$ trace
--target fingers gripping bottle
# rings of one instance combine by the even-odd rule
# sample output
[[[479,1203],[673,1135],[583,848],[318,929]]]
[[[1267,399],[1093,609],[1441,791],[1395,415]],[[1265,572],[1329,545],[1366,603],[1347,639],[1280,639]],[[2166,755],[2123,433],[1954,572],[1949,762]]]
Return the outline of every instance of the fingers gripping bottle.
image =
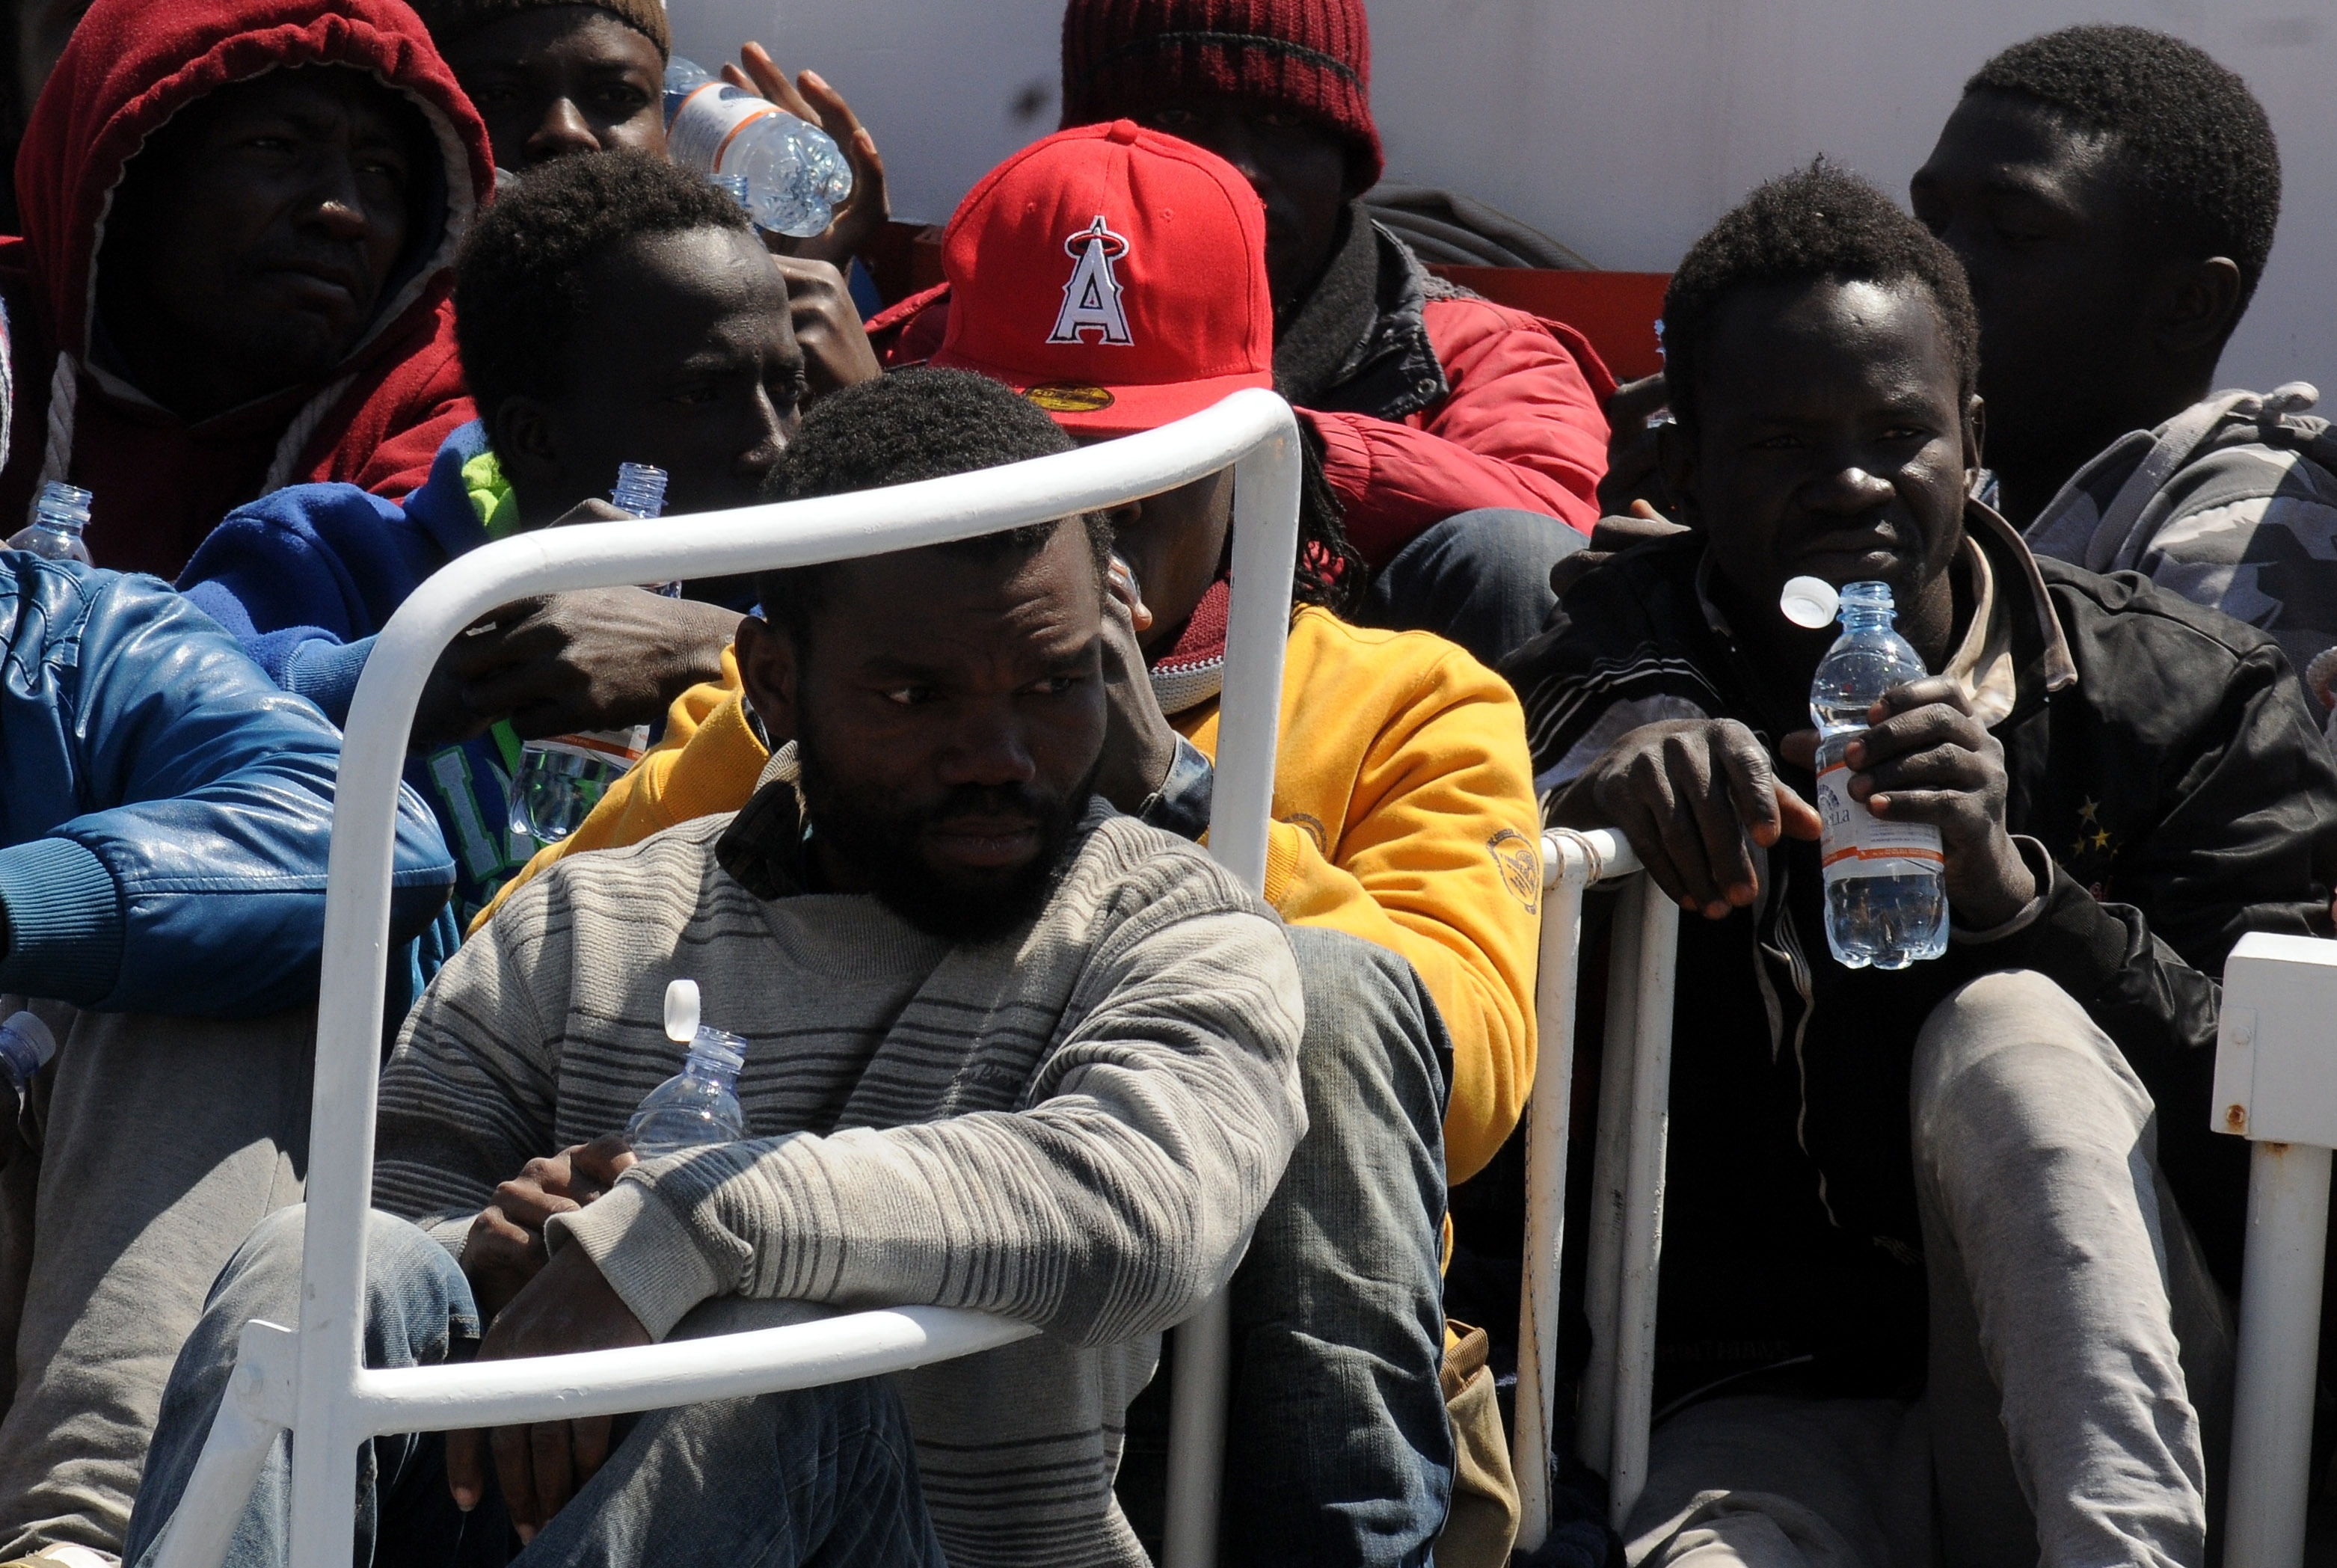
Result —
[[[621,729],[585,732],[526,742],[510,794],[511,828],[547,845],[572,834],[608,787],[641,759],[650,745],[650,725],[639,725]],[[611,502],[620,510],[641,520],[660,516],[668,474],[652,465],[621,463]],[[679,585],[660,585],[660,591],[677,591]]]
[[[683,1071],[664,1081],[643,1098],[624,1129],[632,1154],[643,1160],[699,1147],[738,1141],[745,1136],[744,1117],[734,1090],[746,1044],[742,1037],[700,1025],[699,989],[694,980],[678,979],[669,984],[664,1000],[667,1037],[689,1047]]]
[[[6,548],[26,551],[51,560],[91,564],[93,560],[83,535],[90,519],[91,492],[52,480],[44,484],[37,500],[33,522],[8,540]]]
[[[758,97],[717,79],[692,62],[676,56],[669,65],[664,77],[664,109],[668,124],[669,155],[673,162],[705,176],[737,176],[745,180],[744,205],[755,224],[797,239],[820,234],[832,224],[834,209],[848,200],[854,184],[850,163],[827,132]]]
[[[1868,711],[1888,690],[1928,674],[1917,652],[1893,629],[1894,606],[1888,585],[1869,580],[1849,584],[1839,592],[1840,637],[1821,662],[1813,681],[1810,707],[1820,735],[1815,804],[1822,820],[1821,845],[1828,946],[1844,966],[1895,969],[1941,956],[1946,946],[1950,921],[1940,833],[1930,824],[1881,821],[1848,791],[1853,771],[1843,758],[1849,745],[1866,731]],[[1795,589],[1822,605],[1833,591],[1817,580],[1798,579],[1787,587],[1785,608],[1789,618],[1806,625],[1824,625],[1796,614]]]

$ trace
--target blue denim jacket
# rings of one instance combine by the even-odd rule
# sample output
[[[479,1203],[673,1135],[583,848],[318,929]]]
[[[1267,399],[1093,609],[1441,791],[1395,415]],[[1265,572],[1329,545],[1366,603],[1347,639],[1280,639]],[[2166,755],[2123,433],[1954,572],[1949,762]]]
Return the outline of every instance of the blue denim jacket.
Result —
[[[54,563],[18,551],[0,551],[0,908],[7,921],[0,988],[103,1010],[221,1017],[252,1016],[313,999],[319,964],[330,821],[341,737],[311,703],[281,692],[221,628],[157,579]],[[393,938],[402,942],[430,927],[452,883],[451,860],[428,810],[403,791],[394,866]]]

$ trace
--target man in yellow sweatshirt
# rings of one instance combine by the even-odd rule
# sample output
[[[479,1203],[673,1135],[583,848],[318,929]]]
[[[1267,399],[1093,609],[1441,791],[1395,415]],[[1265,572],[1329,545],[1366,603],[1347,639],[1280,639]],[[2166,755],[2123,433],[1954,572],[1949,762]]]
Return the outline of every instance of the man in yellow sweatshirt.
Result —
[[[1521,708],[1509,687],[1457,647],[1427,634],[1361,630],[1335,613],[1361,597],[1363,575],[1310,453],[1265,892],[1293,929],[1304,974],[1317,931],[1362,939],[1401,985],[1415,972],[1443,1027],[1425,1047],[1385,1044],[1369,1002],[1308,992],[1309,1028],[1302,1062],[1312,1129],[1285,1183],[1324,1198],[1269,1210],[1234,1287],[1239,1364],[1227,1508],[1229,1560],[1419,1563],[1442,1524],[1452,1456],[1436,1372],[1441,1315],[1433,1234],[1442,1206],[1440,1163],[1456,1183],[1481,1169],[1516,1125],[1534,1068],[1532,998],[1540,881],[1537,819]],[[1129,433],[1202,408],[1241,385],[1271,385],[1272,320],[1264,276],[1262,213],[1246,181],[1210,154],[1133,126],[1094,126],[1035,143],[976,186],[950,226],[943,258],[953,294],[948,337],[934,363],[975,369],[1026,393],[1079,440]],[[1163,826],[1198,835],[1206,824],[1223,650],[1233,476],[1224,472],[1117,512],[1120,667],[1101,794]],[[732,658],[721,681],[694,689],[673,706],[663,744],[604,799],[572,838],[543,852],[513,887],[561,854],[627,844],[700,815],[738,809],[770,760]],[[914,441],[914,432],[871,432],[871,443]],[[1356,1440],[1359,1427],[1401,1440]]]

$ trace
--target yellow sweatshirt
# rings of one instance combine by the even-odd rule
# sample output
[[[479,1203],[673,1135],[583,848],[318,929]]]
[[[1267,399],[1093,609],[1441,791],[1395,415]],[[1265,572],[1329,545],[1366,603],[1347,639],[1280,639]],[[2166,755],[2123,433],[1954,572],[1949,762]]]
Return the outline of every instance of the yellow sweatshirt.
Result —
[[[1483,1167],[1515,1127],[1532,1082],[1535,1047],[1532,1003],[1541,881],[1538,821],[1521,706],[1510,687],[1457,647],[1428,634],[1359,629],[1316,608],[1296,613],[1287,651],[1265,896],[1288,921],[1338,929],[1405,956],[1434,997],[1454,1045],[1454,1078],[1445,1125],[1448,1177],[1457,1184]],[[673,704],[663,743],[605,796],[572,837],[539,853],[473,924],[474,932],[512,891],[561,854],[630,844],[697,816],[739,809],[751,794],[768,755],[747,721],[735,664],[726,653],[722,681],[694,687]],[[1174,716],[1173,726],[1214,758],[1218,713],[1213,701]]]

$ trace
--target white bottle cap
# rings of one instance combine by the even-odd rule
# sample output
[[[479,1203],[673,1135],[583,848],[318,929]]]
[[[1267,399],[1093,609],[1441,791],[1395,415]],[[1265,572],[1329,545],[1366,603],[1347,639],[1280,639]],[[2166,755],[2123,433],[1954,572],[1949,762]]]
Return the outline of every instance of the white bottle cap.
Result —
[[[699,987],[693,979],[679,979],[669,983],[664,998],[664,1029],[670,1040],[686,1045],[694,1039],[699,1030],[700,1015],[700,1001]]]
[[[1835,621],[1839,609],[1839,593],[1833,586],[1821,579],[1810,576],[1797,576],[1788,580],[1784,587],[1779,602],[1781,612],[1792,623],[1808,629],[1823,628]]]

